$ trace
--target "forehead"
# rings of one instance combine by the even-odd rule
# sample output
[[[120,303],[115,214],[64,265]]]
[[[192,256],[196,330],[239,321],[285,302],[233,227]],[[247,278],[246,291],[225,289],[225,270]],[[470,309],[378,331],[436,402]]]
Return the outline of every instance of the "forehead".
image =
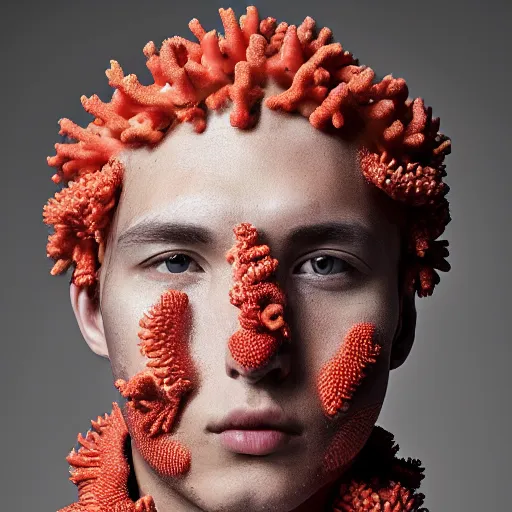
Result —
[[[126,171],[116,224],[118,233],[128,229],[142,220],[202,225],[231,241],[233,225],[247,221],[277,239],[287,231],[295,229],[303,225],[344,221],[355,222],[376,233],[384,234],[394,229],[384,211],[389,204],[373,186],[366,183],[358,165],[355,143],[350,143],[316,129],[303,116],[271,111],[264,106],[258,123],[253,130],[242,130],[232,127],[229,122],[229,110],[219,113],[210,111],[205,132],[197,135],[189,124],[179,124],[155,148],[141,148],[124,155]]]

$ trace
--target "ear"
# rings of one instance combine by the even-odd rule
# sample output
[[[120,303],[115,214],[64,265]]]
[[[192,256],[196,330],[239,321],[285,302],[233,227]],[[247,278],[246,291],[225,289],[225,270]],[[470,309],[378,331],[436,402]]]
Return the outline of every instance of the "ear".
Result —
[[[410,292],[402,293],[400,300],[400,314],[399,321],[396,332],[391,351],[390,368],[392,370],[401,366],[407,358],[411,350],[414,341],[417,315],[415,305],[415,292]]]
[[[86,287],[79,287],[72,283],[70,284],[70,296],[71,302],[79,328],[85,340],[93,352],[102,357],[108,358],[108,352],[101,313],[98,303],[91,296]]]

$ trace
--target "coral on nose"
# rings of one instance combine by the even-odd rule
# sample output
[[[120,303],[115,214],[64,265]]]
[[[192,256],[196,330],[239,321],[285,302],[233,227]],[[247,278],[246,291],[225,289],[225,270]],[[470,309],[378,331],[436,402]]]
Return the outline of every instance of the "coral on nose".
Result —
[[[258,234],[255,227],[248,223],[241,223],[234,228],[236,243],[228,252],[226,256],[227,260],[233,267],[234,284],[230,291],[230,302],[240,309],[239,319],[240,327],[229,339],[228,346],[234,360],[246,369],[257,369],[267,364],[277,351],[282,342],[290,338],[289,327],[284,319],[285,295],[274,280],[275,274],[278,264],[277,259],[271,257],[268,245],[257,245]]]

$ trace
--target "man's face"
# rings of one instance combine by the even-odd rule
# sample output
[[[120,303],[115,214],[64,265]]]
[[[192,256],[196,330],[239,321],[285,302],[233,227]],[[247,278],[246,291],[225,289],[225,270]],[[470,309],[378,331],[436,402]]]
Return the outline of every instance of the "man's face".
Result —
[[[399,261],[399,229],[390,217],[390,201],[365,181],[356,161],[356,146],[315,129],[303,117],[263,110],[257,128],[246,132],[230,127],[228,113],[210,113],[206,131],[198,136],[189,124],[178,125],[156,149],[142,148],[124,155],[126,170],[122,194],[112,227],[100,281],[100,307],[114,378],[128,380],[146,367],[147,359],[139,352],[139,320],[167,289],[183,291],[189,296],[190,318],[187,341],[197,376],[195,390],[183,405],[173,436],[191,451],[191,470],[183,477],[158,483],[145,476],[152,471],[135,451],[134,461],[139,482],[147,494],[159,494],[154,485],[165,485],[206,510],[228,510],[243,501],[247,510],[291,510],[337,475],[332,466],[326,471],[326,458],[338,431],[349,426],[368,408],[379,411],[387,386],[391,347],[399,321],[398,265]],[[225,257],[234,242],[233,227],[242,222],[252,223],[279,263],[276,279],[287,297],[286,317],[291,329],[291,343],[266,371],[253,374],[244,372],[231,358],[226,344],[238,327],[238,309],[230,303],[228,293],[233,283],[232,270]],[[361,321],[375,325],[382,350],[372,369],[356,392],[350,409],[328,419],[322,408],[316,384],[321,368],[337,353],[348,330]],[[264,456],[239,454],[227,449],[210,427],[235,409],[261,409],[269,407],[279,408],[287,418],[300,427],[300,434],[279,450]]]

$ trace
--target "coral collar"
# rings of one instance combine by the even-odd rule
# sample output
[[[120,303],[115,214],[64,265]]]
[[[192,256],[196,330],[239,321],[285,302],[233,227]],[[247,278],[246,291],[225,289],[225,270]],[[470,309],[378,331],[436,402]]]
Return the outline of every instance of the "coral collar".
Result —
[[[73,449],[66,459],[70,465],[70,480],[78,486],[78,501],[60,510],[59,512],[157,512],[153,500],[150,496],[138,497],[136,484],[130,462],[128,430],[117,402],[113,404],[112,412],[92,422],[92,429],[88,431],[85,437],[78,435],[79,450]],[[399,447],[394,441],[394,436],[380,427],[376,426],[365,446],[358,455],[348,474],[335,485],[339,486],[335,497],[325,512],[361,512],[366,511],[399,512],[403,511],[420,512],[428,512],[421,507],[425,496],[417,491],[424,476],[420,461],[415,459],[401,459],[396,456]]]

